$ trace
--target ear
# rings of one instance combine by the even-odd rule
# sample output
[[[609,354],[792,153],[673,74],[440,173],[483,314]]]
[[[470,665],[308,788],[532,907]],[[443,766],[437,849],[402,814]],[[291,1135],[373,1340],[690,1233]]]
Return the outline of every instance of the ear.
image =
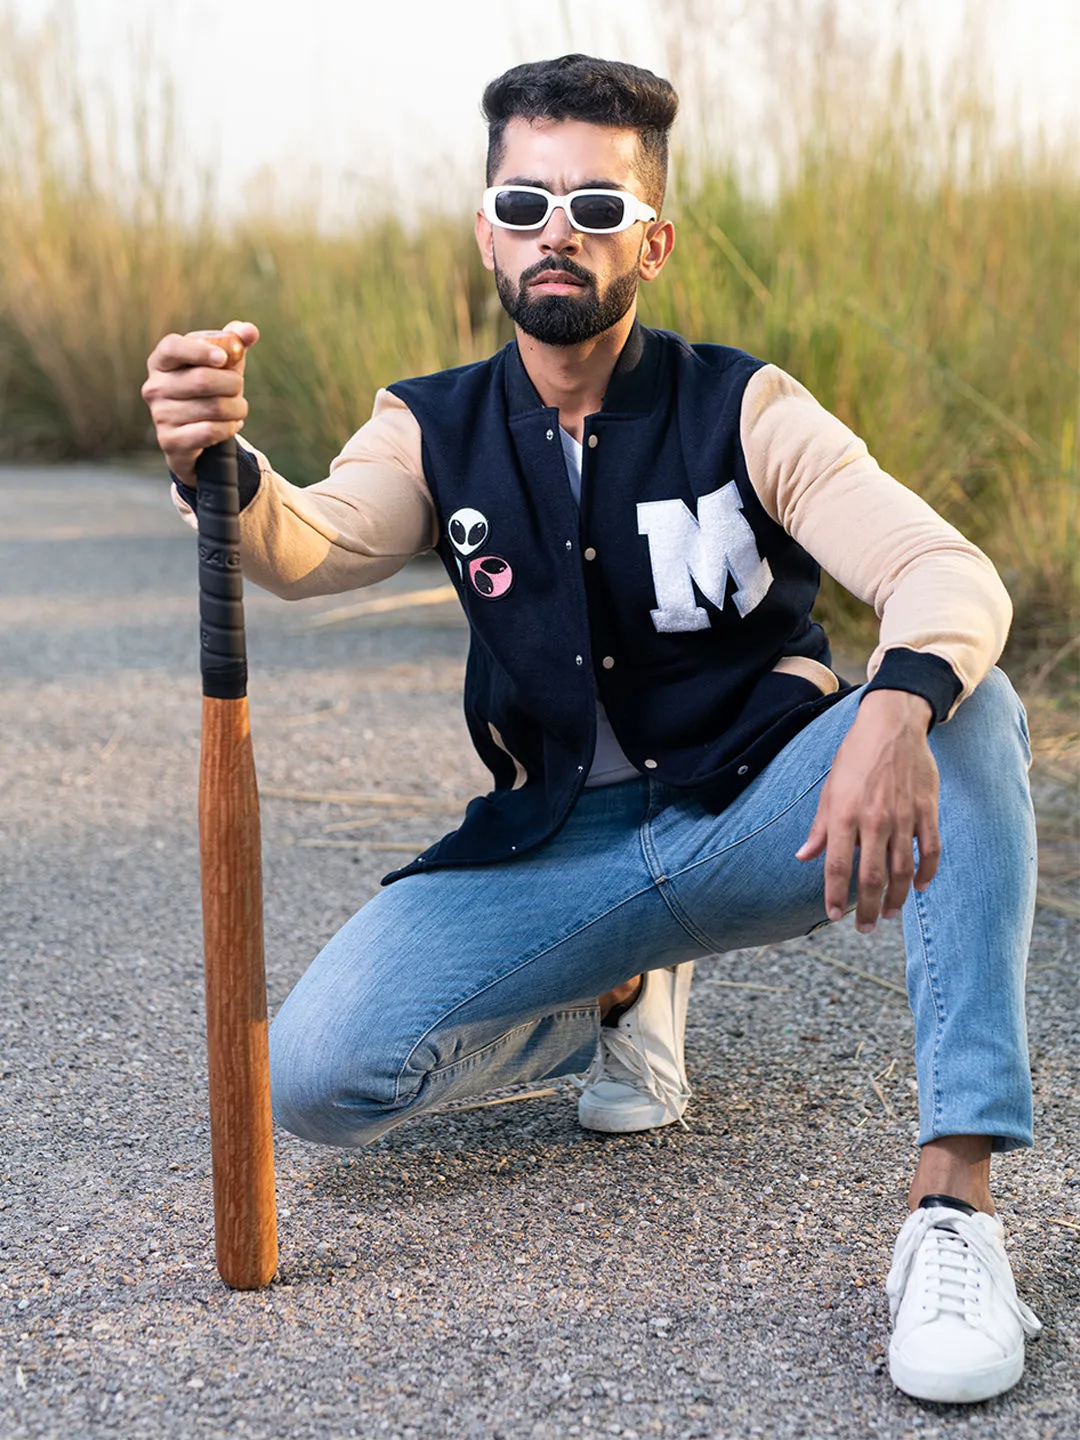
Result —
[[[643,281],[650,281],[656,278],[673,250],[675,241],[675,229],[673,223],[669,221],[652,222],[647,228],[638,270]]]
[[[490,271],[494,271],[495,267],[493,248],[493,227],[482,211],[477,211],[474,232],[484,267]]]

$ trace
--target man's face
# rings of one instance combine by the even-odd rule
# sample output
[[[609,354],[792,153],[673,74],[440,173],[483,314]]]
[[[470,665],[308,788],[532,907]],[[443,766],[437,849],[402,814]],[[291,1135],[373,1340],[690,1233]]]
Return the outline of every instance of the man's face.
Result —
[[[634,304],[639,281],[650,269],[642,260],[647,251],[647,234],[658,227],[641,221],[618,233],[593,234],[576,231],[571,219],[561,207],[554,209],[543,226],[533,230],[510,231],[493,225],[480,213],[477,220],[477,238],[486,267],[494,271],[502,306],[522,331],[545,344],[560,346],[582,344],[607,330],[624,317]],[[491,182],[496,185],[519,184],[539,187],[559,196],[582,188],[607,188],[627,191],[645,200],[637,170],[638,138],[635,132],[574,121],[545,121],[532,123],[515,117],[505,128],[503,157]]]

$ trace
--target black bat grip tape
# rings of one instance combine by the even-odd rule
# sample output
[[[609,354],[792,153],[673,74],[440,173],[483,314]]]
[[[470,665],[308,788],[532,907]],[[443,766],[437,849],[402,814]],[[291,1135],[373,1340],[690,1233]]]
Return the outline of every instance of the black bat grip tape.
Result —
[[[216,698],[237,700],[247,694],[247,672],[239,544],[239,506],[236,440],[231,439],[205,449],[196,462],[200,614],[200,663],[203,695]]]

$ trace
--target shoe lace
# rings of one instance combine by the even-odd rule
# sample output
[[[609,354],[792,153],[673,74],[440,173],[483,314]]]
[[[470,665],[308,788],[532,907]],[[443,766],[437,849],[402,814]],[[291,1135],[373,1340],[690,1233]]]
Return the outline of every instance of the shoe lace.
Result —
[[[574,1077],[573,1083],[582,1090],[604,1079],[630,1085],[646,1093],[664,1105],[666,1111],[685,1129],[690,1129],[681,1115],[690,1096],[690,1090],[655,1073],[631,1038],[614,1026],[601,1026],[599,1043],[588,1071],[582,1076]]]
[[[1000,1271],[1002,1263],[1000,1251],[974,1226],[963,1224],[965,1216],[950,1217],[947,1228],[930,1210],[916,1212],[920,1221],[912,1227],[895,1259],[886,1284],[892,1318],[895,1322],[918,1253],[926,1246],[924,1257],[925,1292],[929,1301],[942,1311],[977,1321],[982,1299],[982,1278]],[[999,1285],[1000,1298],[1021,1325],[1026,1335],[1033,1336],[1043,1327],[1034,1312],[1017,1297],[1011,1285]]]

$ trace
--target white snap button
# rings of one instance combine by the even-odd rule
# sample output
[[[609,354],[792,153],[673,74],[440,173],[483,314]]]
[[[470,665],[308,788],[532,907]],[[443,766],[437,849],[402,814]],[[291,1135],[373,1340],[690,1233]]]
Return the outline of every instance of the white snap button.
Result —
[[[554,432],[552,429],[548,429],[546,433],[546,438],[548,441],[552,441],[554,437]]]
[[[590,546],[584,550],[584,557],[587,561],[591,561],[595,559],[597,554],[596,549]]]
[[[614,668],[615,662],[614,658],[610,656],[604,656],[602,662],[603,668],[610,670]]]
[[[579,654],[575,656],[575,661],[576,665],[581,666],[583,665],[583,655]]]
[[[573,547],[572,541],[568,539],[565,543],[565,547],[567,551],[571,551]]]
[[[748,773],[749,767],[746,765],[742,765],[738,767],[737,774],[741,776]]]
[[[653,759],[645,759],[643,763],[644,767],[651,770],[657,768],[657,762]]]
[[[597,434],[591,434],[588,439],[588,448],[595,449],[599,443]]]

